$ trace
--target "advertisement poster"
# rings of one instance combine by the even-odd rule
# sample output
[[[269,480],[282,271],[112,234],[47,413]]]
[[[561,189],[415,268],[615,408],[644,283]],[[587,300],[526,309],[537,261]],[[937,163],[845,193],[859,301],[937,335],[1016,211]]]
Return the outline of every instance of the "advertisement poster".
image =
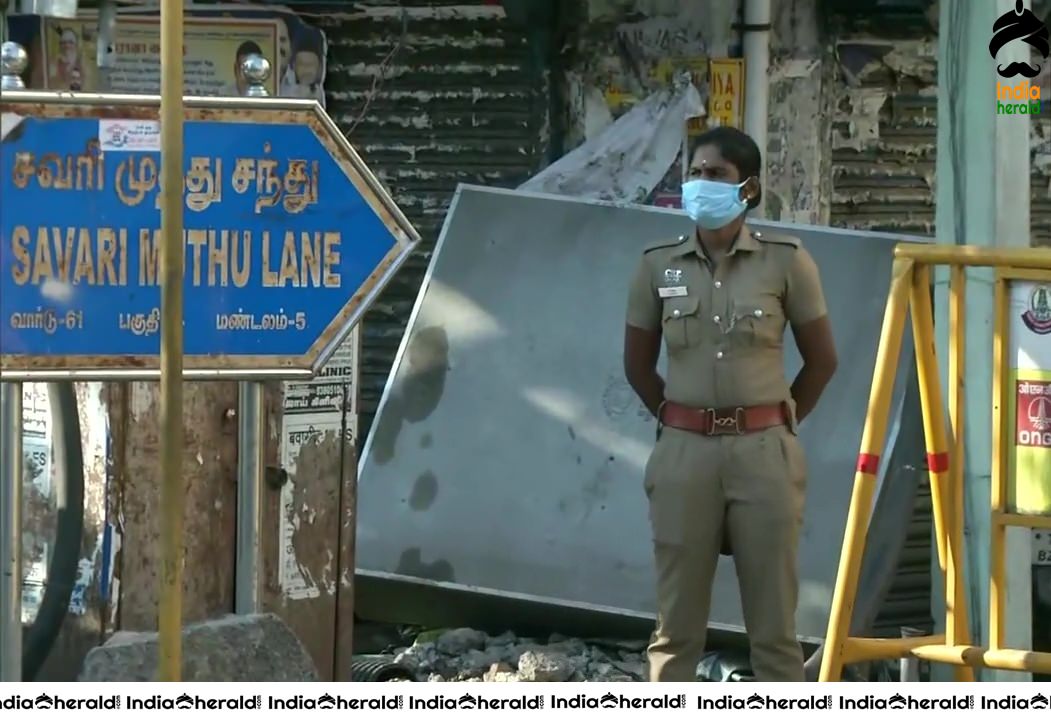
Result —
[[[1011,441],[1008,447],[1008,483],[1007,504],[1009,512],[1036,515],[1051,515],[1051,282],[1015,281],[1009,283],[1009,313],[1010,341],[1009,352],[1010,382],[1006,415],[1012,427]]]
[[[186,18],[184,40],[184,69],[186,94],[198,96],[242,96],[247,85],[237,65],[244,55],[258,53],[268,58],[276,58],[278,42],[278,25],[276,21],[209,18]],[[96,92],[102,91],[96,59],[98,35],[98,19],[86,14],[76,19],[45,18],[43,22],[44,45],[47,62],[42,84],[45,89]],[[157,94],[160,86],[160,38],[159,17],[121,15],[117,19],[115,43],[115,66],[109,72],[109,92],[135,94]],[[277,94],[278,78],[273,72],[266,89],[272,94]]]
[[[356,326],[349,336],[336,351],[318,375],[313,380],[284,383],[283,415],[281,437],[281,464],[291,478],[281,489],[281,499],[278,578],[284,596],[291,599],[307,599],[320,595],[318,588],[304,576],[295,555],[294,536],[298,523],[294,499],[296,464],[301,449],[304,444],[329,433],[339,436],[345,425],[348,443],[356,442],[358,417],[357,398],[359,343],[359,330]]]
[[[685,142],[684,153],[688,152],[690,140],[711,127],[725,125],[739,128],[743,127],[744,60],[735,58],[710,59],[701,56],[692,58],[669,58],[661,61],[655,68],[655,79],[663,83],[671,82],[676,73],[690,70],[695,86],[708,91],[707,117],[691,118],[685,129]],[[682,162],[676,162],[669,170],[651,195],[649,204],[660,207],[681,208],[681,185],[683,178]]]
[[[185,24],[185,93],[198,96],[242,96],[246,83],[239,70],[239,60],[251,52],[261,54],[271,62],[272,71],[266,87],[271,96],[315,99],[324,106],[327,44],[324,32],[306,23],[288,9],[276,5],[261,10],[238,5],[187,5]],[[32,15],[14,15],[9,18],[9,38],[25,47],[31,65],[24,79],[29,89],[40,89],[139,94],[159,94],[160,60],[160,15],[155,11],[139,8],[118,12],[113,51],[113,66],[102,72],[97,59],[99,31],[97,14],[85,9],[75,19],[43,18]]]
[[[708,126],[731,126],[739,129],[743,127],[744,60],[738,58],[712,59],[709,67]]]

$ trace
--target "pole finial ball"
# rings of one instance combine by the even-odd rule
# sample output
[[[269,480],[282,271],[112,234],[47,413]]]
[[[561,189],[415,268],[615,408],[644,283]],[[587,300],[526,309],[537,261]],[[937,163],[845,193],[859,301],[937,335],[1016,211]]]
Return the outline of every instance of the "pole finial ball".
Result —
[[[28,55],[22,46],[14,42],[8,41],[0,45],[0,74],[20,76],[24,73],[28,66]]]
[[[252,54],[245,57],[242,61],[241,68],[246,79],[253,84],[265,84],[269,78],[271,73],[270,63],[264,56],[257,54]]]

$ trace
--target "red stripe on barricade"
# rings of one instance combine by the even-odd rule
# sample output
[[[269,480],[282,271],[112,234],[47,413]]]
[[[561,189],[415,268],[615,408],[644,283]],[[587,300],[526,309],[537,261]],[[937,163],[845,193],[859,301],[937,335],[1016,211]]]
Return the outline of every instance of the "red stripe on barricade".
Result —
[[[863,473],[874,475],[878,472],[880,456],[872,454],[862,453],[859,455],[856,470]]]
[[[949,459],[949,454],[946,452],[941,452],[939,453],[928,453],[927,458],[928,468],[930,472],[940,473],[948,471],[950,466]]]

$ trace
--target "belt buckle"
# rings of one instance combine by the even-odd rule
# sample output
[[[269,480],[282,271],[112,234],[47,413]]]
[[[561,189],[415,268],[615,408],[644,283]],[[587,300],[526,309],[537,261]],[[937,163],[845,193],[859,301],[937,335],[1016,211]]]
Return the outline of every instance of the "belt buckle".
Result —
[[[744,431],[745,412],[743,407],[739,406],[734,408],[733,415],[718,416],[714,408],[710,408],[706,411],[708,422],[708,436],[725,435],[733,434],[738,435],[742,435]]]

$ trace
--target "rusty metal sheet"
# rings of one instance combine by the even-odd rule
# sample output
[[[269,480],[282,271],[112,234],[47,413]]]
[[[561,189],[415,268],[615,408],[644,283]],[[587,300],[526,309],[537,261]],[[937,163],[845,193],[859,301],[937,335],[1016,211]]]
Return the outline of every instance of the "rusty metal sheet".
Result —
[[[653,441],[655,425],[623,378],[622,344],[627,287],[644,245],[691,230],[689,221],[678,211],[460,186],[359,464],[358,582],[386,580],[383,599],[360,611],[365,618],[410,608],[398,621],[412,620],[412,599],[421,586],[445,588],[457,593],[651,619],[655,584],[642,475]],[[896,243],[918,238],[756,221],[753,227],[786,231],[801,238],[821,269],[842,363],[819,408],[801,428],[811,470],[800,555],[801,591],[797,617],[800,638],[817,642],[824,634]],[[714,589],[711,624],[715,629],[744,630],[732,560],[721,560]],[[892,433],[885,466],[915,484],[923,440]],[[895,386],[893,427],[900,425],[907,374]],[[790,335],[786,341],[786,369],[791,377],[802,364]],[[895,523],[906,522],[912,506],[885,508]],[[902,357],[912,357],[908,341]]]

